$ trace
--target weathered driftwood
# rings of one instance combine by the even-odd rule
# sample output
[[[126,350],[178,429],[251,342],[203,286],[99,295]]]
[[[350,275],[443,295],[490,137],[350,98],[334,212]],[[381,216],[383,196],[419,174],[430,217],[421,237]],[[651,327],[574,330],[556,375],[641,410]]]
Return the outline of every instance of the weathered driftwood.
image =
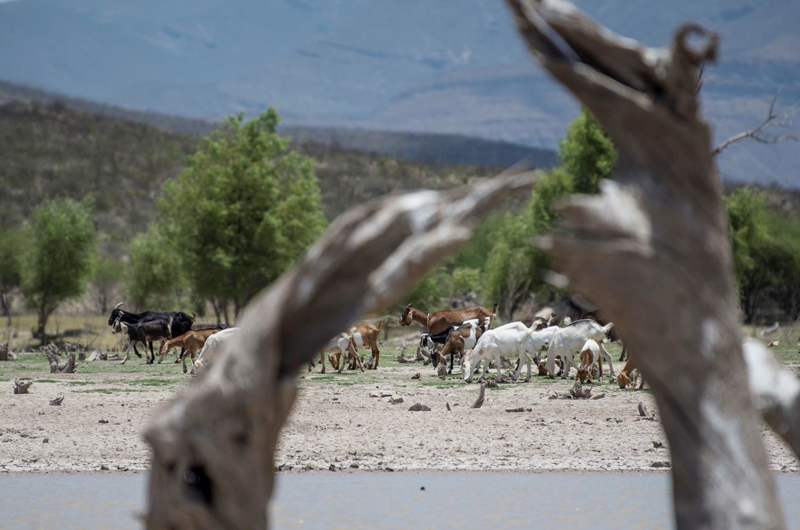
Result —
[[[2,343],[0,346],[0,361],[12,361],[16,360],[16,355],[12,352],[10,350],[8,343]]]
[[[565,392],[556,392],[554,391],[550,394],[549,399],[588,399],[592,398],[592,388],[588,387],[584,388],[579,380],[576,380],[572,388]]]
[[[485,397],[486,383],[481,381],[481,386],[479,395],[477,399],[474,403],[471,408],[476,409],[481,408],[485,401]]]
[[[699,65],[716,57],[717,36],[693,24],[680,27],[668,49],[648,49],[602,28],[569,3],[552,1],[508,0],[522,35],[538,60],[595,115],[616,144],[625,163],[618,182],[603,182],[600,196],[574,197],[562,204],[560,230],[543,244],[561,275],[553,279],[601,304],[630,349],[637,352],[637,362],[653,390],[672,453],[674,506],[678,528],[782,528],[784,524],[761,437],[761,420],[748,389],[722,189],[712,162],[709,128],[699,115],[695,90]]]
[[[74,373],[76,369],[76,360],[75,353],[71,352],[67,354],[66,359],[62,362],[59,349],[55,344],[51,344],[42,348],[42,352],[48,360],[50,367],[50,373]]]
[[[18,379],[13,380],[13,394],[27,394],[29,389],[32,385],[34,381],[22,381]]]
[[[752,339],[745,339],[743,346],[744,357],[748,368],[748,379],[751,391],[755,397],[756,403],[768,424],[786,441],[800,458],[800,380],[794,372],[784,368],[767,348],[759,341]]]
[[[86,361],[91,362],[96,361],[107,360],[109,356],[105,353],[97,349],[96,349],[92,351],[92,352],[86,359]]]
[[[296,397],[295,375],[334,335],[364,314],[373,314],[397,301],[423,274],[466,241],[482,215],[513,193],[525,193],[533,183],[531,175],[508,175],[444,193],[426,191],[393,197],[349,211],[338,219],[298,265],[250,302],[237,323],[242,331],[228,343],[208,371],[153,419],[144,434],[153,451],[146,521],[148,528],[266,528],[266,505],[273,489],[274,451],[280,430]]]

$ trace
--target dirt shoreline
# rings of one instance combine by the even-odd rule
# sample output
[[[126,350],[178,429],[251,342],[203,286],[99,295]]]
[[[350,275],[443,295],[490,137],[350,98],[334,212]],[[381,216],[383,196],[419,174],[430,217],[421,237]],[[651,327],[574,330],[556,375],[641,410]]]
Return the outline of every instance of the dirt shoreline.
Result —
[[[456,375],[441,382],[429,365],[395,363],[396,350],[385,348],[381,369],[364,373],[351,372],[319,374],[319,367],[299,380],[300,391],[295,408],[283,432],[276,457],[278,472],[313,472],[318,471],[373,472],[402,471],[425,472],[614,472],[669,472],[669,452],[659,422],[640,418],[637,405],[641,400],[651,412],[657,410],[650,392],[622,391],[607,382],[594,387],[593,394],[605,393],[605,398],[594,400],[548,400],[552,391],[565,392],[574,382],[534,377],[530,383],[509,383],[487,391],[485,404],[479,409],[470,409],[479,392],[478,384],[465,385]],[[115,362],[81,363],[76,374],[49,374],[39,356],[32,355],[0,366],[0,456],[0,473],[43,473],[146,472],[150,453],[140,434],[150,416],[192,380],[181,373],[179,365],[144,366],[138,363],[121,367]],[[781,440],[765,428],[764,439],[773,472],[798,473],[800,465]],[[10,382],[15,376],[35,380],[29,395],[12,395]],[[431,407],[430,412],[409,412],[409,407],[417,402]],[[370,397],[371,393],[403,398],[403,403],[393,404],[390,397]],[[62,406],[48,405],[55,396],[65,396]],[[505,412],[522,406],[525,412]]]

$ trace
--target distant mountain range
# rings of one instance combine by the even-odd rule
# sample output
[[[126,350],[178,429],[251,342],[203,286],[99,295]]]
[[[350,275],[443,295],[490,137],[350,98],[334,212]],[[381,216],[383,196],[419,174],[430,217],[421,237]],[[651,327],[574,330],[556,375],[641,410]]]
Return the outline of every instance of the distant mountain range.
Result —
[[[132,108],[213,120],[236,111],[255,114],[271,104],[280,110],[287,125],[458,134],[516,143],[553,150],[577,110],[575,102],[528,58],[502,0],[212,0],[23,0],[0,4],[0,79]],[[663,45],[680,22],[693,19],[722,33],[721,65],[709,71],[703,91],[705,108],[719,140],[760,123],[776,90],[781,90],[780,108],[800,103],[800,3],[796,0],[579,0],[577,4],[613,30],[652,45]],[[730,179],[799,186],[800,149],[796,143],[768,147],[748,141],[728,150],[720,159],[722,174]]]

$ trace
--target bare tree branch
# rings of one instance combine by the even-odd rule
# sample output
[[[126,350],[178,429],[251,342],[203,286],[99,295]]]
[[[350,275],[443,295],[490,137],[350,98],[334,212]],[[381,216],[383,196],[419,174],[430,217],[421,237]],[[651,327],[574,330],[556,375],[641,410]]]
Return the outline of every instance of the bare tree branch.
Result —
[[[573,290],[602,305],[630,349],[637,352],[637,362],[654,393],[672,453],[674,503],[677,528],[784,528],[761,436],[761,417],[748,390],[722,187],[713,168],[709,127],[699,116],[696,89],[699,66],[716,58],[718,36],[692,23],[680,27],[669,49],[649,49],[602,28],[569,3],[552,0],[506,0],[530,49],[547,70],[592,111],[615,142],[628,169],[619,175],[619,182],[603,181],[600,196],[573,196],[561,205],[562,221],[557,232],[542,244]],[[698,37],[703,43],[689,45],[689,37]]]
[[[777,91],[770,105],[766,119],[759,125],[754,128],[735,135],[723,141],[712,150],[711,155],[715,156],[733,143],[749,138],[763,144],[776,144],[791,140],[796,142],[797,136],[790,134],[771,136],[765,135],[765,131],[772,127],[783,127],[787,125],[789,116],[793,107],[780,114],[775,114],[775,108],[780,92]]]
[[[278,435],[296,397],[295,375],[329,339],[363,314],[373,313],[396,302],[415,281],[468,239],[483,214],[512,194],[529,190],[534,179],[527,173],[486,180],[448,193],[425,191],[389,198],[343,214],[297,266],[249,303],[239,318],[240,331],[223,349],[207,372],[153,419],[144,434],[153,451],[146,522],[149,529],[186,528],[266,528],[266,504],[273,489],[274,455]]]
[[[800,457],[800,380],[795,373],[784,368],[764,345],[760,341],[753,339],[746,339],[743,343],[743,351],[748,371],[748,379],[751,391],[755,398],[757,404],[767,422],[792,448],[796,455]]]

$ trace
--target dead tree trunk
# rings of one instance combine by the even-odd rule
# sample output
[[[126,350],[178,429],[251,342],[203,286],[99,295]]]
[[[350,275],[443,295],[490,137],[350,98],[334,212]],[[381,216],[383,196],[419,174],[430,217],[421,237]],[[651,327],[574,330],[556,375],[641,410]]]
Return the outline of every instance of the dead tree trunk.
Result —
[[[669,49],[651,50],[605,30],[568,3],[549,0],[508,0],[522,34],[536,58],[594,114],[613,139],[628,167],[615,182],[603,182],[601,196],[575,196],[562,204],[563,221],[553,237],[541,242],[562,275],[554,277],[557,284],[566,285],[599,303],[637,357],[637,362],[655,395],[672,454],[674,506],[678,528],[731,529],[743,528],[778,529],[784,526],[760,433],[761,420],[748,388],[721,183],[712,164],[709,128],[699,115],[695,90],[698,66],[716,56],[717,36],[693,24],[681,27]]]
[[[465,242],[483,214],[513,193],[524,193],[532,184],[531,176],[519,175],[492,179],[447,193],[426,191],[390,198],[343,214],[297,266],[252,300],[240,316],[241,331],[225,346],[207,372],[151,421],[144,436],[153,449],[146,522],[150,529],[266,528],[266,505],[273,489],[274,452],[280,431],[296,396],[295,375],[332,337],[362,315],[373,314],[397,301],[423,274]]]
[[[29,389],[32,385],[34,381],[22,381],[16,378],[13,383],[13,394],[27,394]]]
[[[16,355],[10,351],[8,343],[2,343],[0,346],[0,361],[11,361],[16,360]]]
[[[56,345],[52,344],[42,348],[42,353],[46,356],[50,365],[50,373],[74,373],[76,369],[76,360],[74,352],[67,354],[66,360],[62,362],[59,349]]]

